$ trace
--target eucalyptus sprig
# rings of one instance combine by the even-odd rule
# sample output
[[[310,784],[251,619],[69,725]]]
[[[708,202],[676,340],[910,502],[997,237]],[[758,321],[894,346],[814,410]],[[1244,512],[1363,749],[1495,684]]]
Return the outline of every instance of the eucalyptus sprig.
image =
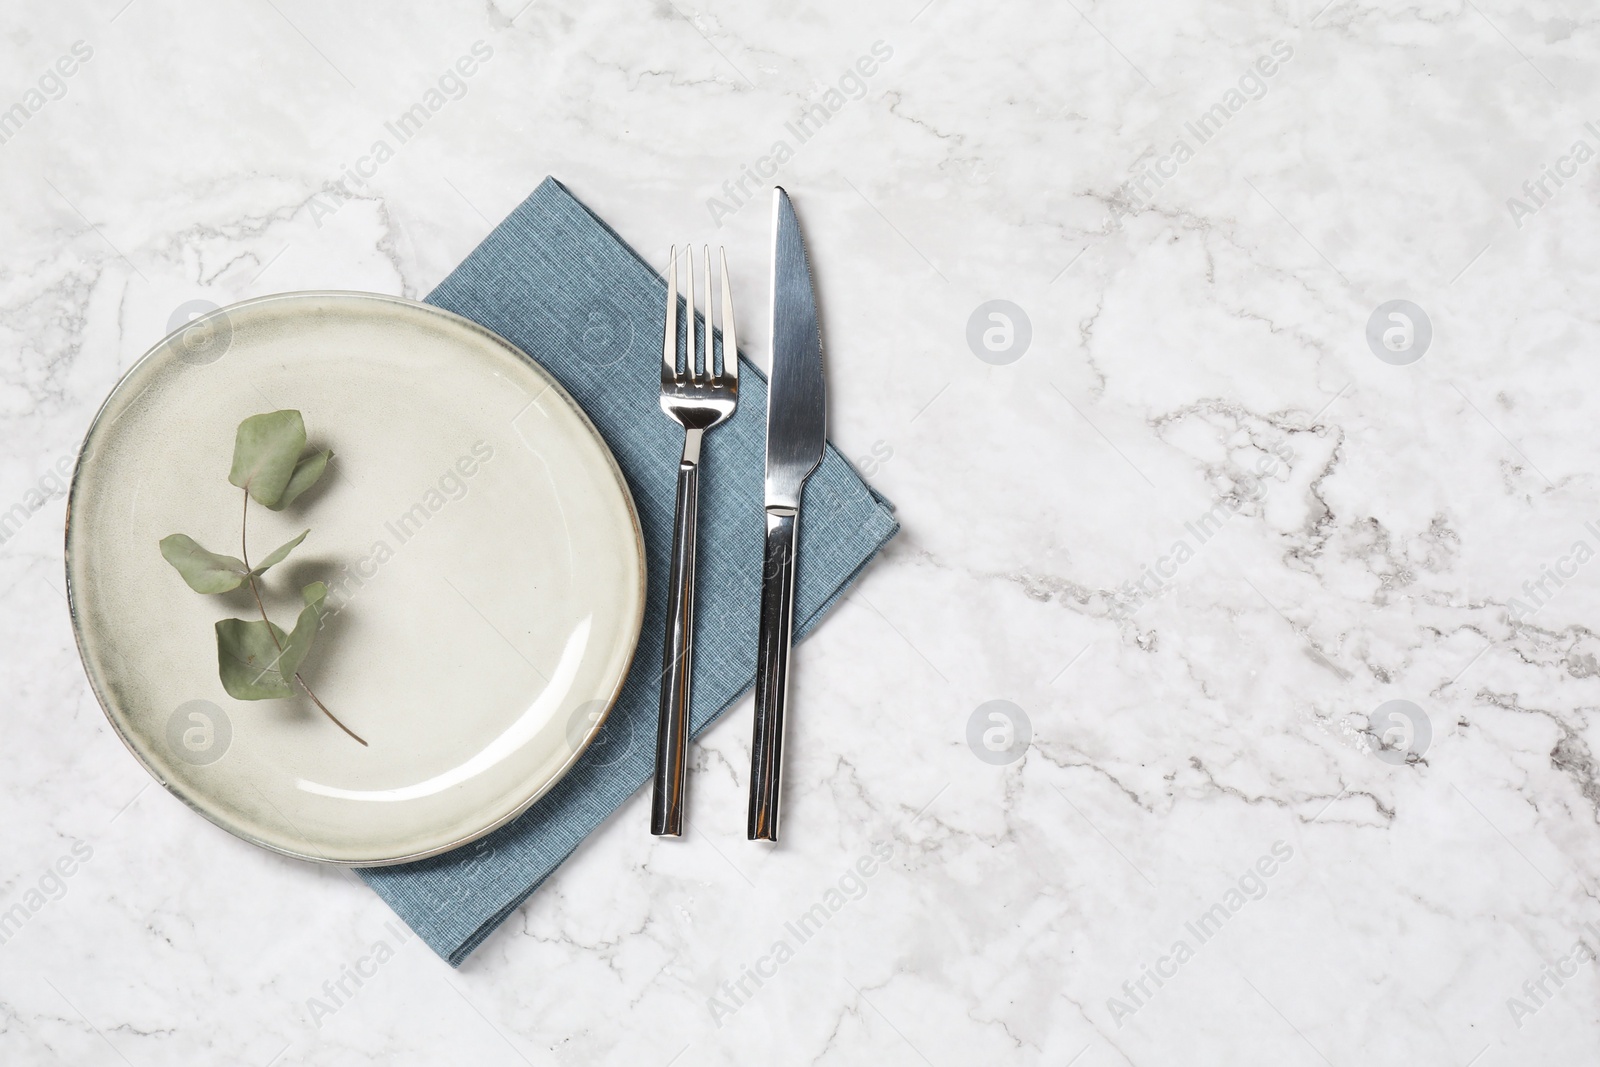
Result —
[[[272,551],[256,565],[250,565],[247,535],[250,500],[275,511],[282,511],[320,479],[334,453],[325,449],[305,453],[306,435],[302,414],[296,410],[282,410],[248,417],[238,426],[229,481],[244,491],[241,515],[241,559],[208,551],[186,534],[172,534],[160,540],[160,552],[193,590],[206,594],[226,593],[247,582],[261,616],[259,620],[224,619],[215,624],[220,679],[229,696],[243,700],[292,698],[295,682],[327,717],[358,743],[368,744],[339,720],[316,695],[299,672],[321,623],[327,588],[323,582],[312,582],[301,589],[304,605],[290,633],[272,623],[265,610],[258,580],[268,569],[285,560],[309,533],[308,529]]]

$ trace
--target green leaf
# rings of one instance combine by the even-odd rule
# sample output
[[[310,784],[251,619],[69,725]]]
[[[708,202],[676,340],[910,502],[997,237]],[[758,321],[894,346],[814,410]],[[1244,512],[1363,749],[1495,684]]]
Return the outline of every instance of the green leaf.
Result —
[[[332,450],[321,450],[307,455],[299,460],[281,496],[275,504],[269,505],[273,510],[283,510],[320,479],[333,455]]]
[[[238,427],[232,466],[229,477],[231,483],[247,490],[251,498],[268,508],[276,505],[284,492],[307,441],[301,413],[295,410],[281,410],[248,417]]]
[[[209,594],[226,592],[239,586],[246,576],[246,569],[242,561],[233,557],[209,552],[185,534],[172,534],[159,542],[162,556],[175,568],[194,591]]]
[[[277,699],[293,696],[290,680],[294,672],[281,670],[281,661],[286,653],[280,653],[280,645],[287,647],[287,635],[278,627],[262,620],[225,619],[216,623],[219,673],[223,686],[230,696],[243,700]]]
[[[322,613],[321,608],[326,595],[326,586],[319,581],[305,586],[302,592],[306,605],[298,617],[294,630],[289,636],[279,668],[287,678],[292,678],[303,662],[310,649],[321,622]]]
[[[308,529],[296,537],[277,548],[249,572],[254,575],[260,575],[273,566],[283,561],[305,538],[309,533]]]

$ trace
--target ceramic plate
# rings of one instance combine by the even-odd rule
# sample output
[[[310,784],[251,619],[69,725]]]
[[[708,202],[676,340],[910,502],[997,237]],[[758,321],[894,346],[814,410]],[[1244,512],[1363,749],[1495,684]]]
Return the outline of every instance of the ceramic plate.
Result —
[[[123,741],[162,784],[215,823],[246,840],[300,859],[375,866],[423,858],[470,841],[520,814],[563,775],[595,735],[621,686],[639,635],[644,603],[644,552],[632,498],[611,454],[582,411],[542,369],[508,342],[467,320],[422,304],[371,294],[320,292],[265,297],[214,311],[154,347],[119,383],[90,428],[73,482],[67,530],[67,575],[77,640],[94,692]],[[351,740],[306,698],[235,701],[219,682],[215,622],[261,617],[248,587],[209,597],[192,591],[159,552],[162,537],[183,532],[213,552],[239,556],[244,493],[228,482],[236,427],[247,416],[282,409],[302,411],[310,444],[336,453],[323,480],[282,512],[248,506],[248,549],[253,563],[306,528],[311,533],[289,558],[262,576],[266,609],[276,624],[292,629],[305,583],[326,582],[328,614],[300,674],[333,713],[369,745]]]

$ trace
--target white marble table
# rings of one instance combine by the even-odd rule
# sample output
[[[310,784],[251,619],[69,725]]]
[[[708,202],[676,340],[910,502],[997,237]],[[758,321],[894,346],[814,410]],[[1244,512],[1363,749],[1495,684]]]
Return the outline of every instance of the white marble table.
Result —
[[[1600,27],[1579,3],[1162,3],[773,5],[237,2],[25,2],[0,14],[0,574],[5,745],[0,753],[0,1060],[8,1064],[1046,1064],[1499,1065],[1592,1063],[1600,1031],[1599,724],[1600,490],[1595,420]],[[825,308],[834,439],[899,506],[905,532],[798,656],[785,844],[769,853],[743,841],[749,700],[693,751],[693,835],[653,842],[642,797],[627,805],[458,972],[442,963],[349,874],[280,860],[227,836],[152,784],[109,729],[83,679],[62,597],[62,474],[103,395],[185,304],[317,287],[423,295],[548,173],[559,176],[641,250],[700,240],[727,243],[741,292],[765,293],[766,177],[773,169],[803,207]],[[745,312],[751,352],[766,353],[764,313]]]

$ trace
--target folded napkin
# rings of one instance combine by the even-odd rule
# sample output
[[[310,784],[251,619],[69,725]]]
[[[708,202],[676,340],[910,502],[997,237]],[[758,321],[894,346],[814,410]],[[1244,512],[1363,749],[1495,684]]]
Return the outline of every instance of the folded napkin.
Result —
[[[642,524],[649,578],[643,628],[636,656],[620,696],[595,744],[565,777],[523,816],[474,844],[422,862],[357,872],[435,952],[456,967],[515,910],[596,827],[652,777],[677,470],[684,433],[657,406],[665,282],[660,275],[554,178],[548,178],[425,300],[496,331],[529,354],[575,398],[606,440],[629,484]],[[700,487],[700,537],[691,727],[698,735],[754,683],[764,535],[763,495],[766,380],[748,363],[742,367],[740,404],[734,417],[705,437]],[[870,489],[831,444],[805,490],[801,519],[796,601],[796,636],[808,634],[898,528],[890,504]],[[643,820],[616,832],[648,833]]]

